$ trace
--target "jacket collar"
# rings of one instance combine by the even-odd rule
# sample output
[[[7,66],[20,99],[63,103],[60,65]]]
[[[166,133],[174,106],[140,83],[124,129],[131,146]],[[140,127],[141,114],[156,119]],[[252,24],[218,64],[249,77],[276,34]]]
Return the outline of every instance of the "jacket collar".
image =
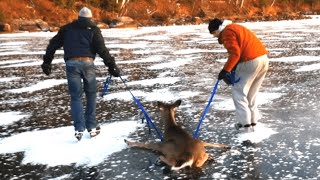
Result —
[[[78,27],[82,27],[83,28],[96,26],[96,25],[90,18],[82,17],[78,17],[78,19],[74,21],[74,22],[73,24]]]
[[[222,24],[220,25],[218,30],[219,32],[218,42],[219,44],[223,44],[222,39],[221,41],[222,32],[225,28],[227,26],[233,23],[231,22],[233,21],[228,20],[224,20]]]
[[[223,31],[226,26],[232,24],[232,21],[228,20],[224,20],[223,22],[219,27],[218,31],[221,32]]]

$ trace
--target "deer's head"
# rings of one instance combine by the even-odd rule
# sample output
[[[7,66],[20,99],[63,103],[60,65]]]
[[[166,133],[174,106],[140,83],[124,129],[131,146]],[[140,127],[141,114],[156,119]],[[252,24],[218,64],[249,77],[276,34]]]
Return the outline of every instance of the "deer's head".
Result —
[[[169,122],[176,124],[175,120],[175,116],[177,108],[178,107],[181,105],[181,100],[179,100],[175,101],[176,102],[170,104],[161,102],[159,101],[157,102],[159,110],[160,110],[162,119],[166,121],[166,124],[171,123]]]

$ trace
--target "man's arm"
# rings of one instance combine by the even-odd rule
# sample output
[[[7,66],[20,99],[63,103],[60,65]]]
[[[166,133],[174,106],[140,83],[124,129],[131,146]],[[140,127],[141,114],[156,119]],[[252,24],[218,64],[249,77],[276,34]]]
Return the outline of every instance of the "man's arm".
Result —
[[[47,46],[45,55],[43,56],[44,64],[51,64],[52,61],[54,57],[54,55],[57,49],[61,48],[63,45],[63,29],[60,29],[58,33],[50,40],[48,46]]]
[[[229,55],[228,59],[224,66],[224,70],[225,70],[228,72],[230,72],[236,65],[239,61],[240,60],[241,52],[237,38],[237,36],[235,32],[231,30],[225,29],[222,33],[222,42],[224,46],[227,50]]]
[[[100,56],[102,58],[105,65],[108,66],[108,70],[110,74],[116,77],[119,77],[120,75],[120,71],[115,62],[115,58],[114,57],[110,55],[109,50],[105,47],[105,43],[103,37],[99,28],[97,28],[94,30],[93,41],[93,48]]]
[[[109,67],[115,65],[115,61],[114,57],[110,55],[109,50],[106,48],[104,40],[102,35],[100,29],[96,28],[94,31],[93,40],[93,49],[94,49],[96,53],[98,53],[101,58],[102,58],[105,65]]]

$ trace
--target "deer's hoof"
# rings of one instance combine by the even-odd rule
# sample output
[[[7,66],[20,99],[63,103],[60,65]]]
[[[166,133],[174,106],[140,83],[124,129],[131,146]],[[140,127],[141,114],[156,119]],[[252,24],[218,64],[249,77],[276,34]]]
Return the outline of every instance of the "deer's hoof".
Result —
[[[207,162],[210,163],[216,162],[215,161],[215,160],[212,156],[208,156]]]
[[[232,148],[229,146],[225,146],[224,149],[226,150],[230,150]]]
[[[166,166],[162,168],[163,174],[167,175],[168,174],[172,172],[171,167],[167,166]]]
[[[156,162],[155,160],[155,165],[158,166],[164,166],[167,165],[163,162],[162,162],[160,158],[157,158]]]
[[[124,139],[124,142],[130,147],[132,147],[132,142],[128,141],[129,140]]]

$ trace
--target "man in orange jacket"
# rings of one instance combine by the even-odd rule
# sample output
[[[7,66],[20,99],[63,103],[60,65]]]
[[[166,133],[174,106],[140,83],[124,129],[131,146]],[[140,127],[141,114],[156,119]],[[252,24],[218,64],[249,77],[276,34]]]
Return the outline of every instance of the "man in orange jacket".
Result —
[[[218,76],[218,80],[223,80],[229,84],[232,84],[232,95],[236,111],[236,121],[237,119],[236,128],[238,129],[242,129],[246,132],[252,132],[260,116],[258,111],[256,98],[262,83],[268,70],[269,62],[267,55],[267,50],[260,40],[256,36],[256,35],[245,27],[227,20],[222,21],[222,20],[215,18],[209,22],[208,28],[210,33],[217,37],[219,44],[223,44],[229,55],[228,59]],[[235,72],[235,78],[231,78],[231,82],[230,81],[231,70]],[[240,81],[233,83],[235,79]]]

